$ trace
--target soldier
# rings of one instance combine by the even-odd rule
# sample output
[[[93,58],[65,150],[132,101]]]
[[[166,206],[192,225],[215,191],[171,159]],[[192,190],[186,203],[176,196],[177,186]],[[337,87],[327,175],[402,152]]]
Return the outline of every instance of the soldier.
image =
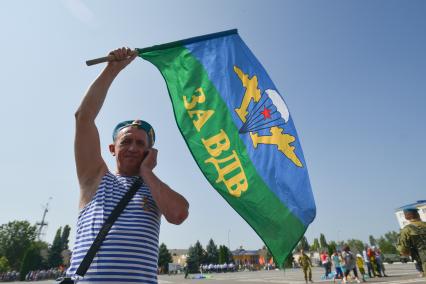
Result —
[[[184,268],[184,278],[187,279],[188,278],[189,270],[188,265],[189,264],[185,263]]]
[[[406,256],[411,255],[412,259],[416,261],[423,270],[423,277],[426,277],[425,273],[426,267],[426,222],[421,221],[419,213],[417,208],[410,207],[403,210],[405,218],[410,222],[401,230],[398,245],[398,249],[402,255]]]
[[[312,268],[311,270],[312,264],[310,258],[310,257],[305,254],[303,249],[301,249],[300,252],[301,254],[298,260],[299,265],[302,267],[304,273],[304,277],[307,284],[308,282],[308,273],[309,275],[309,281],[312,282]]]

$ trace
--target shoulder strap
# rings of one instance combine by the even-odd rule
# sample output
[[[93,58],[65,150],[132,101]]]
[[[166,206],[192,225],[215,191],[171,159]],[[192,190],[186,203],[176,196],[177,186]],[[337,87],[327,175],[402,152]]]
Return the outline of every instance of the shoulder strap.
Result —
[[[138,178],[132,185],[113,210],[103,225],[91,246],[77,269],[76,274],[80,276],[84,276],[91,264],[103,241],[107,235],[113,224],[120,215],[128,203],[133,197],[139,188],[143,183],[141,178]]]

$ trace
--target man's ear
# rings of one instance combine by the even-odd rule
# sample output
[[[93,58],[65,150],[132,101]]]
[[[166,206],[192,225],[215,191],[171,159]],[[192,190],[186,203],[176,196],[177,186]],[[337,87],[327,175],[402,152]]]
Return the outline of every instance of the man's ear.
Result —
[[[110,153],[113,155],[111,156],[115,156],[115,145],[114,144],[110,144],[109,147]]]

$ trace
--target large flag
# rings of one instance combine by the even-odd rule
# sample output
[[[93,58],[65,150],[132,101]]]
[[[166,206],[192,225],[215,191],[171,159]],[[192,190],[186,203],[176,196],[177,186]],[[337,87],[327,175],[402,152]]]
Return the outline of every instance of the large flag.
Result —
[[[177,124],[197,164],[212,186],[239,214],[254,229],[270,250],[280,266],[304,234],[308,226],[315,219],[316,210],[305,161],[293,121],[285,102],[275,86],[260,63],[241,39],[236,30],[231,30],[137,50],[140,56],[157,67],[166,81]]]

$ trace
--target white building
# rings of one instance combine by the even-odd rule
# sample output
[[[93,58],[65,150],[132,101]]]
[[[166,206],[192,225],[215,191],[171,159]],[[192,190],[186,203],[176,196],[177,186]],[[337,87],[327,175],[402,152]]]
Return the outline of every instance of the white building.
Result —
[[[403,211],[406,208],[414,207],[418,208],[421,220],[426,222],[426,200],[420,200],[415,203],[409,204],[401,207],[395,210],[395,214],[399,224],[400,228],[402,228],[406,226],[409,222],[405,219]]]

